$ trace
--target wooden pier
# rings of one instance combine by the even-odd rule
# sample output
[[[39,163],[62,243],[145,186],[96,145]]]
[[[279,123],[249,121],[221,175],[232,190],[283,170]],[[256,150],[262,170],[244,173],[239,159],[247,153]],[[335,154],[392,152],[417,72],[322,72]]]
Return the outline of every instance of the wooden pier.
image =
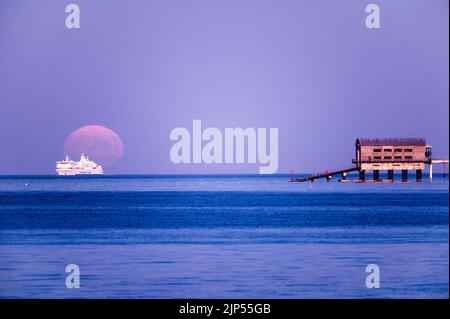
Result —
[[[290,181],[295,182],[303,182],[310,181],[314,182],[316,179],[325,178],[329,181],[331,180],[331,176],[336,175],[341,175],[342,180],[346,180],[346,173],[359,170],[357,166],[349,168],[328,172],[326,172],[310,176],[311,177],[299,178],[295,178]]]
[[[422,179],[422,172],[426,164],[429,166],[429,179],[432,180],[433,176],[433,164],[440,164],[444,165],[444,177],[445,175],[445,165],[449,163],[449,159],[442,159],[438,157],[432,157],[431,146],[426,144],[425,139],[421,138],[357,138],[355,144],[356,159],[351,160],[355,166],[343,169],[331,171],[327,171],[303,178],[292,178],[291,182],[305,182],[309,181],[313,182],[318,179],[325,178],[329,182],[334,175],[341,175],[341,182],[394,182],[394,171],[401,171],[401,178],[402,182],[408,182],[408,171],[415,171],[416,181],[421,183]],[[359,171],[359,179],[353,180],[346,179],[346,174],[353,171]],[[380,179],[380,170],[387,171],[387,179],[384,180]],[[366,179],[366,171],[373,171],[373,179]]]

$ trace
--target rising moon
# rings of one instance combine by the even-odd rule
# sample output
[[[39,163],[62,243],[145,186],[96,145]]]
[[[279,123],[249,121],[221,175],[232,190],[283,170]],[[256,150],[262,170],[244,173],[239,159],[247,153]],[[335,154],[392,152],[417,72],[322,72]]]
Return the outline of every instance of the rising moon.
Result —
[[[65,154],[70,156],[73,159],[79,160],[80,155],[83,153],[87,154],[92,161],[104,166],[110,166],[122,157],[124,148],[123,143],[119,135],[112,130],[106,127],[98,125],[87,125],[76,130],[69,135],[64,143],[64,150]]]

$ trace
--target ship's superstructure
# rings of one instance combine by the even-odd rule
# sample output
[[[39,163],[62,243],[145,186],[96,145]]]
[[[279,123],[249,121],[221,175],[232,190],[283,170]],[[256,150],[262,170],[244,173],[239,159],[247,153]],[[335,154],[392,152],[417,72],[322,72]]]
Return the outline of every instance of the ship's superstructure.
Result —
[[[102,175],[103,171],[102,166],[97,164],[89,159],[88,155],[84,154],[81,154],[80,161],[74,161],[70,159],[66,154],[65,160],[56,162],[56,173],[59,175]]]

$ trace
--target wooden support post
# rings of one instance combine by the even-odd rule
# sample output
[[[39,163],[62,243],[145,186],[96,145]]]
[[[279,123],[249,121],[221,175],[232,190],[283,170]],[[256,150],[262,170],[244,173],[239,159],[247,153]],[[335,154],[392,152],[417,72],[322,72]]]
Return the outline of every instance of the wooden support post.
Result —
[[[365,180],[365,170],[360,170],[359,173],[359,178],[361,182],[364,182]]]
[[[422,171],[423,170],[420,169],[416,170],[416,180],[417,182],[421,182],[422,180]]]
[[[388,180],[394,181],[394,170],[389,170],[387,171],[388,175]]]
[[[374,170],[373,173],[373,178],[376,182],[377,181],[380,179],[379,176],[379,170]]]
[[[408,180],[408,170],[402,170],[402,182],[407,182]]]

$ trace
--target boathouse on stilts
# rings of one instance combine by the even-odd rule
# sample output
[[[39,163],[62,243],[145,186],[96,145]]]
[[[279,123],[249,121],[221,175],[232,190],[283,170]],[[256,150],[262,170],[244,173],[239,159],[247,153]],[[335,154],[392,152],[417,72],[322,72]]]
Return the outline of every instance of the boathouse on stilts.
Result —
[[[425,139],[421,138],[357,138],[355,144],[355,159],[352,160],[354,166],[343,169],[325,172],[302,178],[295,178],[291,180],[294,182],[314,181],[320,178],[325,178],[329,182],[332,175],[341,175],[340,181],[367,182],[394,182],[395,171],[401,171],[401,179],[404,183],[408,181],[409,171],[415,171],[415,178],[417,182],[422,181],[422,173],[426,165],[429,165],[429,179],[432,180],[433,176],[433,164],[448,164],[448,159],[432,159],[432,147],[426,143]],[[359,179],[355,180],[350,180],[346,178],[348,172],[359,171]],[[380,171],[387,171],[387,179],[382,180],[380,177]],[[372,172],[372,178],[367,178],[367,170]]]

